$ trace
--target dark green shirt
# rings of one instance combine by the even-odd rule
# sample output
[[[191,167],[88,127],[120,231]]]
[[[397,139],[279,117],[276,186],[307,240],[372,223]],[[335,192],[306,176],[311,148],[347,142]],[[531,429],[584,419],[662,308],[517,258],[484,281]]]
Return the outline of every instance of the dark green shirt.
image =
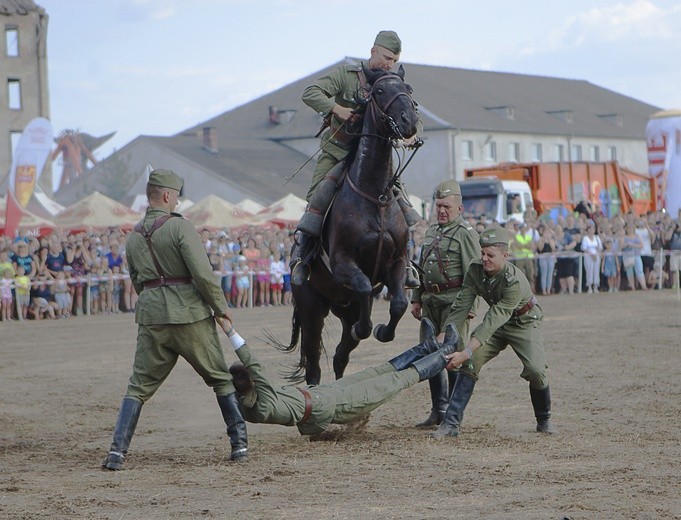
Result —
[[[193,283],[144,289],[144,283],[159,278],[159,274],[154,264],[145,239],[141,234],[134,231],[129,235],[126,248],[126,254],[132,283],[139,297],[136,307],[136,322],[144,325],[193,323],[205,319],[213,314],[224,315],[228,308],[224,295],[208,260],[207,253],[193,224],[179,215],[165,222],[152,236],[152,247],[165,277],[172,278],[190,277]],[[168,214],[164,209],[148,208],[143,221],[145,229],[149,229],[157,218]]]

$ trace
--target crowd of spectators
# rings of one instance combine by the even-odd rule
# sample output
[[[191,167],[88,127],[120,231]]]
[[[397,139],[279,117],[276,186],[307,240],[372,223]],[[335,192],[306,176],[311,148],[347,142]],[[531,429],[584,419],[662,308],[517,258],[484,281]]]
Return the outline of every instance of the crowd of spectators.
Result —
[[[681,221],[662,211],[639,216],[632,213],[607,218],[597,210],[589,211],[588,205],[581,205],[582,210],[553,220],[545,215],[537,216],[531,211],[526,214],[524,222],[511,221],[504,224],[513,238],[510,251],[513,262],[526,273],[536,293],[542,295],[647,290],[677,287],[681,254]],[[0,295],[2,320],[23,319],[56,319],[87,314],[133,312],[137,296],[129,279],[125,254],[127,231],[113,229],[76,233],[56,232],[44,238],[21,236],[14,239],[0,236]],[[294,228],[262,228],[252,226],[239,232],[199,230],[210,263],[230,305],[235,308],[290,305],[292,301],[289,264]],[[421,243],[427,226],[426,221],[412,229],[409,253],[413,261],[419,257]],[[484,218],[468,220],[480,232],[489,226],[499,225]]]

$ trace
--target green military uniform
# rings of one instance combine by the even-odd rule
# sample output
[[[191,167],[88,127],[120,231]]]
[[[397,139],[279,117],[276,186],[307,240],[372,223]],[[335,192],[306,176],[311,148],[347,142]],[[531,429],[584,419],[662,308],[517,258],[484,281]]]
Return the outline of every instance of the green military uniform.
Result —
[[[433,323],[438,334],[444,331],[452,306],[460,290],[469,265],[472,261],[480,258],[479,236],[470,224],[460,215],[452,221],[442,225],[435,223],[428,228],[421,249],[419,264],[422,270],[420,287],[413,290],[411,301],[421,305],[422,318],[427,318]],[[440,421],[448,404],[449,392],[454,383],[454,374],[450,373],[449,385],[443,375],[437,376],[429,381],[432,403],[431,416],[418,426],[429,426]],[[436,190],[436,198],[443,198],[453,195],[461,196],[460,185],[452,179],[441,183]],[[468,340],[468,320],[457,329],[462,338]]]
[[[182,356],[215,392],[232,447],[231,460],[245,460],[247,456],[247,436],[245,423],[239,412],[234,387],[217,334],[213,314],[220,316],[227,314],[228,307],[223,293],[211,268],[205,249],[193,224],[178,214],[169,214],[164,203],[163,207],[149,207],[142,221],[128,237],[126,252],[131,281],[139,296],[135,310],[138,333],[132,373],[125,396],[122,401],[110,451],[102,466],[112,470],[120,470],[136,426],[142,405],[153,396],[177,363],[178,357]],[[170,170],[153,170],[150,175],[148,188],[158,189],[169,188],[179,193],[183,185],[182,179]]]
[[[136,397],[144,402],[150,398],[170,373],[180,355],[184,357],[218,395],[226,395],[235,392],[219,341],[212,315],[223,316],[229,308],[211,267],[202,242],[192,223],[178,215],[169,219],[151,237],[152,246],[166,278],[191,278],[189,283],[144,289],[144,284],[160,278],[144,238],[140,233],[131,233],[126,249],[131,281],[139,296],[135,310],[138,335],[133,372],[128,389],[128,396]],[[144,229],[149,230],[156,219],[168,214],[164,210],[148,208],[143,221]]]
[[[411,301],[422,305],[423,316],[431,320],[439,333],[443,331],[453,303],[461,289],[464,277],[471,261],[480,259],[479,235],[468,222],[461,216],[444,225],[432,224],[427,231],[422,245],[419,264],[423,271],[421,277],[421,287],[414,290]],[[468,323],[464,323],[458,330],[463,337],[467,336]]]
[[[464,285],[453,306],[449,321],[457,325],[464,322],[477,297],[481,296],[490,307],[482,321],[470,334],[481,342],[481,346],[473,353],[472,366],[464,364],[460,370],[477,378],[481,367],[510,345],[524,364],[524,369],[520,376],[529,381],[531,388],[542,389],[548,385],[546,374],[547,367],[543,341],[540,331],[540,325],[543,318],[543,312],[532,293],[528,280],[520,269],[509,262],[494,276],[489,277],[484,273],[481,260],[473,261],[464,280]]]
[[[419,382],[420,378],[417,369],[413,367],[398,371],[390,362],[361,371],[328,384],[314,386],[302,389],[309,393],[312,406],[308,417],[304,419],[306,404],[304,393],[298,388],[288,387],[275,388],[266,377],[263,367],[246,344],[236,350],[237,355],[246,368],[254,384],[254,390],[244,396],[242,403],[242,414],[248,422],[296,426],[302,435],[313,435],[327,430],[330,424],[345,424],[366,415],[379,406],[391,399],[401,391]]]
[[[532,292],[529,282],[521,270],[509,262],[505,263],[501,270],[493,276],[488,276],[483,270],[481,260],[473,261],[464,279],[463,287],[452,307],[452,312],[447,323],[463,324],[477,297],[481,296],[490,307],[482,321],[470,335],[480,340],[481,345],[473,354],[472,364],[464,364],[460,370],[477,379],[482,366],[510,345],[523,363],[524,369],[520,376],[530,382],[530,388],[540,389],[548,387],[546,358],[541,331],[541,323],[544,315]],[[480,238],[481,245],[494,245],[496,240],[502,240],[508,243],[508,235],[505,230],[488,229],[484,231]]]
[[[323,117],[327,117],[336,104],[355,110],[360,108],[353,98],[366,95],[368,88],[360,65],[343,65],[318,79],[304,90],[302,97],[303,102],[317,112]],[[331,114],[329,129],[321,136],[321,151],[316,164],[310,188],[306,197],[309,201],[316,188],[330,170],[347,156],[352,136],[345,132],[346,126],[335,114]]]
[[[484,298],[489,307],[482,321],[470,334],[482,344],[473,352],[472,358],[461,366],[444,418],[437,431],[430,434],[435,440],[449,436],[457,436],[464,413],[483,365],[495,357],[509,345],[519,357],[524,366],[521,376],[529,382],[529,389],[537,423],[537,432],[556,433],[550,422],[551,408],[550,390],[546,373],[547,366],[543,340],[539,329],[544,314],[532,293],[528,280],[520,269],[507,261],[496,274],[489,276],[484,272],[481,259],[472,262],[464,279],[464,285],[452,307],[449,322],[456,325],[464,323],[478,295]],[[501,228],[489,228],[480,234],[480,243],[482,248],[509,244],[508,232]],[[461,347],[470,354],[470,349]]]
[[[330,115],[330,127],[323,135],[321,141],[321,152],[317,160],[310,188],[306,197],[308,202],[317,187],[331,169],[345,158],[348,152],[348,147],[353,136],[345,132],[347,128],[343,121],[331,112],[335,104],[358,111],[360,107],[355,100],[356,97],[364,98],[369,90],[361,65],[343,65],[317,80],[305,89],[302,96],[302,101],[324,118]],[[394,31],[380,31],[376,37],[374,44],[385,48],[396,54],[401,54],[401,41]]]

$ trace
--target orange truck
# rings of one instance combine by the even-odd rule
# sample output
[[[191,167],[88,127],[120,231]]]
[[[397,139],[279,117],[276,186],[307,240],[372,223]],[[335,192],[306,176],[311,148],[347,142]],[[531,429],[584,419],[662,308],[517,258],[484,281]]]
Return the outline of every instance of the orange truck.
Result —
[[[586,201],[599,208],[608,217],[632,211],[639,215],[657,208],[656,184],[648,175],[637,173],[622,166],[616,161],[602,162],[562,162],[522,164],[512,163],[466,170],[462,188],[465,212],[474,216],[482,210],[488,216],[502,222],[522,215],[527,208],[534,207],[538,214],[574,209],[580,201]]]

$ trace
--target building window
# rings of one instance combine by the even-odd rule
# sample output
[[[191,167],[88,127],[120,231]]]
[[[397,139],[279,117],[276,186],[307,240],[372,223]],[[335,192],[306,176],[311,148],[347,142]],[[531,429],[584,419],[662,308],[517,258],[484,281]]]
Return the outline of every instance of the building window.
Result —
[[[572,145],[571,148],[571,161],[581,161],[582,159],[582,146],[580,145]]]
[[[590,149],[590,161],[596,162],[600,161],[600,150],[598,146],[591,146]]]
[[[565,160],[564,144],[557,144],[555,145],[554,146],[554,159],[557,161],[561,162]]]
[[[15,152],[22,134],[22,132],[18,131],[10,131],[10,145],[11,149],[9,155],[10,159],[13,159],[14,155]]]
[[[535,162],[541,162],[543,159],[543,155],[542,144],[540,143],[533,143],[532,146],[532,161]]]
[[[490,141],[485,145],[484,150],[484,157],[486,161],[497,161],[497,151],[496,142]]]
[[[509,143],[508,154],[508,160],[511,162],[517,162],[519,161],[520,151],[520,144],[518,143]]]
[[[8,27],[5,29],[6,55],[9,57],[19,57],[18,33],[18,29],[13,27]]]
[[[609,146],[607,150],[608,150],[608,160],[611,161],[616,161],[617,159],[617,151],[615,146]]]
[[[473,152],[473,141],[469,140],[463,140],[461,143],[461,154],[462,160],[472,161],[474,157]]]
[[[13,109],[17,110],[21,109],[21,94],[20,81],[16,79],[8,79],[8,105],[9,109]]]

